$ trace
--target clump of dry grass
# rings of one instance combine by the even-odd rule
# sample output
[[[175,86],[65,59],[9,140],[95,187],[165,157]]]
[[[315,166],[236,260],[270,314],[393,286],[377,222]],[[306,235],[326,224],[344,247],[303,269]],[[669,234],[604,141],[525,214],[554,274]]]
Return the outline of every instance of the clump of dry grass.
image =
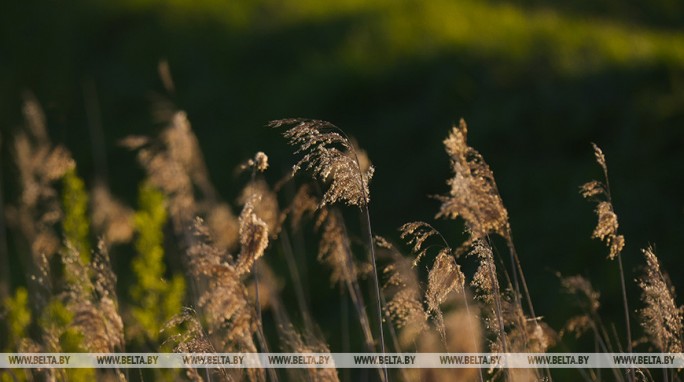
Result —
[[[436,218],[464,219],[467,238],[459,246],[449,246],[447,238],[426,222],[410,222],[400,227],[400,236],[410,246],[411,256],[405,256],[388,240],[372,235],[369,211],[369,184],[374,171],[366,154],[338,128],[326,121],[289,119],[270,122],[270,127],[288,127],[284,135],[302,156],[293,167],[293,174],[308,169],[322,184],[323,192],[308,183],[295,188],[293,176],[271,188],[262,173],[269,168],[269,156],[259,151],[239,168],[252,174],[236,201],[243,209],[236,217],[230,204],[220,201],[208,175],[198,142],[185,113],[163,103],[157,110],[167,124],[157,138],[128,137],[123,144],[138,151],[138,160],[146,172],[147,182],[163,192],[158,208],[169,212],[174,235],[156,244],[174,247],[186,269],[193,294],[185,302],[190,306],[166,322],[162,329],[166,339],[161,348],[181,352],[269,352],[270,345],[262,326],[274,320],[281,350],[292,352],[330,352],[328,341],[313,321],[294,254],[307,250],[306,244],[293,248],[289,237],[304,240],[304,221],[310,217],[319,236],[317,260],[331,271],[330,280],[353,305],[367,351],[385,351],[384,329],[389,331],[394,351],[449,352],[546,352],[566,333],[593,333],[596,351],[619,351],[621,340],[609,332],[601,320],[599,294],[587,279],[579,276],[561,278],[561,287],[579,297],[581,313],[569,319],[559,336],[535,314],[515,247],[507,214],[492,172],[481,154],[467,144],[467,127],[464,121],[453,127],[444,143],[453,171],[448,194],[437,198],[442,201]],[[133,238],[132,210],[116,199],[100,182],[91,190],[90,220],[82,210],[83,222],[103,237],[92,257],[85,256],[66,231],[61,239],[59,225],[70,210],[60,204],[58,181],[76,166],[65,147],[50,143],[44,117],[35,99],[28,97],[24,107],[26,126],[13,141],[22,197],[6,212],[15,229],[27,240],[30,256],[24,265],[34,285],[30,294],[37,316],[31,316],[38,332],[15,343],[16,350],[118,352],[134,341],[124,335],[125,300],[120,301],[116,293],[117,279],[110,263],[108,248]],[[645,273],[637,282],[642,291],[641,324],[652,346],[662,352],[681,353],[684,314],[652,248],[644,250]],[[580,187],[582,196],[596,202],[597,225],[591,236],[607,244],[610,258],[619,260],[627,333],[623,340],[632,349],[624,274],[620,257],[625,244],[611,198],[605,155],[595,144],[593,153],[604,174],[604,181],[591,181]],[[188,369],[185,376],[192,380],[278,380],[278,373],[257,368],[246,371],[222,369],[211,371]],[[400,370],[395,374],[405,380],[485,380],[483,372],[463,370]],[[290,316],[292,309],[281,300],[282,289],[289,286],[268,263],[284,254],[295,288],[302,328]],[[551,379],[548,370],[491,370],[488,379],[514,381]],[[293,380],[339,381],[338,370],[310,368],[286,374]],[[349,231],[343,205],[361,209],[363,241]],[[510,273],[506,269],[491,236],[504,238],[510,255]],[[369,296],[377,301],[377,329],[369,317],[365,301]],[[160,66],[168,90],[174,89],[167,65]],[[48,371],[44,379],[67,379],[71,374]],[[355,250],[365,246],[369,259],[361,261]],[[387,369],[378,369],[380,380],[390,381]],[[382,264],[384,282],[381,290],[377,265]],[[286,199],[282,193],[283,185],[294,186]],[[675,379],[676,371],[664,372],[665,380]],[[591,372],[588,379],[601,380],[599,372]],[[159,223],[154,235],[162,235],[163,222]],[[616,381],[626,379],[617,371],[613,371]],[[348,322],[342,336],[350,336]],[[371,288],[365,288],[365,279],[371,279]],[[478,267],[469,271],[468,262]]]
[[[61,255],[67,277],[67,291],[62,295],[67,309],[74,313],[72,324],[74,329],[84,337],[83,343],[87,351],[98,353],[107,353],[121,351],[124,347],[123,321],[119,314],[115,288],[116,282],[116,277],[111,270],[109,263],[109,257],[104,242],[100,241],[95,257],[90,265],[84,264],[79,253],[68,243],[66,248]]]
[[[257,348],[252,338],[256,328],[256,319],[254,310],[249,301],[247,290],[240,277],[241,273],[232,257],[223,251],[213,247],[209,233],[201,219],[196,219],[193,234],[196,240],[194,246],[189,249],[191,272],[198,281],[208,283],[198,301],[198,306],[202,308],[208,324],[208,333],[214,338],[219,339],[216,348],[225,351],[239,351],[256,352]],[[245,257],[253,259],[254,254],[245,249]],[[257,250],[259,247],[250,247]]]
[[[59,250],[61,241],[56,231],[57,225],[63,217],[56,182],[68,171],[74,168],[75,164],[69,152],[65,147],[52,144],[48,135],[43,112],[35,97],[29,94],[24,98],[23,113],[25,121],[24,128],[14,136],[14,155],[19,177],[20,198],[14,206],[8,206],[6,212],[9,224],[20,232],[27,242],[31,255],[31,261],[24,264],[31,274],[38,274],[34,266],[40,264],[44,257],[48,262]],[[48,283],[49,275],[43,281]],[[34,289],[41,288],[35,285]],[[49,267],[45,271],[49,273]],[[38,302],[39,306],[44,303]]]

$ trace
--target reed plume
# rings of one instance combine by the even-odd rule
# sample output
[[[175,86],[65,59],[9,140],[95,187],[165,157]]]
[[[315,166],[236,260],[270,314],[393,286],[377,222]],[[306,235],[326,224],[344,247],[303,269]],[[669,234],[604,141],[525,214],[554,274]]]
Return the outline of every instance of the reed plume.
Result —
[[[423,307],[423,293],[418,275],[412,261],[401,255],[391,243],[382,237],[376,236],[376,243],[379,248],[389,253],[390,263],[384,267],[383,273],[387,276],[383,287],[383,291],[387,301],[384,305],[385,316],[392,321],[399,331],[396,346],[398,351],[415,343],[419,335],[428,329],[428,314]]]
[[[301,119],[284,119],[270,122],[269,126],[275,128],[286,126],[292,126],[283,134],[288,140],[291,145],[298,147],[294,154],[303,153],[304,155],[293,167],[293,174],[298,172],[302,169],[310,170],[317,179],[329,185],[321,201],[321,206],[342,202],[348,205],[365,206],[369,203],[370,197],[368,185],[374,173],[374,168],[370,165],[366,171],[362,170],[353,146],[347,137],[334,125],[325,121]]]
[[[416,257],[413,262],[413,266],[416,266],[420,261],[423,256],[427,253],[428,247],[424,246],[427,239],[438,234],[438,232],[430,225],[424,222],[418,221],[406,223],[400,227],[400,237],[405,240],[406,240],[407,244],[412,245],[412,250]]]
[[[6,207],[6,215],[9,225],[19,231],[29,247],[30,261],[26,261],[24,265],[29,274],[34,276],[29,284],[30,293],[35,300],[37,312],[46,304],[50,291],[50,267],[45,266],[60,249],[61,241],[56,231],[57,225],[63,217],[63,212],[55,182],[62,178],[66,173],[74,168],[75,164],[68,150],[62,146],[52,144],[48,135],[43,112],[38,102],[32,94],[26,94],[23,106],[24,126],[14,137],[14,155],[19,177],[20,196],[15,205]]]
[[[374,173],[374,168],[370,165],[365,172],[361,167],[360,161],[352,143],[341,130],[329,122],[304,119],[284,119],[270,122],[269,126],[275,128],[286,126],[292,126],[283,134],[288,140],[291,145],[298,147],[295,153],[304,153],[303,157],[293,166],[293,174],[304,168],[311,171],[314,177],[327,184],[327,188],[321,200],[321,207],[338,202],[358,206],[365,217],[366,228],[366,243],[370,265],[372,266],[372,277],[375,295],[380,348],[381,352],[385,353],[385,345],[382,315],[382,299],[375,255],[375,251],[368,207],[370,196],[368,184]],[[388,376],[387,369],[383,367],[382,379],[387,382]]]
[[[677,305],[675,301],[674,288],[670,285],[669,278],[661,271],[661,267],[652,247],[642,250],[646,263],[644,270],[644,275],[638,280],[638,284],[642,291],[641,299],[645,306],[640,310],[641,324],[645,330],[651,343],[662,353],[682,353],[683,321],[683,308]]]
[[[254,204],[260,201],[258,196],[245,204],[239,220],[240,224],[239,232],[240,238],[240,252],[235,267],[239,276],[250,271],[254,262],[258,260],[264,253],[268,244],[269,229],[267,224],[256,215]]]
[[[368,268],[361,262],[355,260],[352,255],[351,248],[351,244],[348,237],[346,227],[339,211],[328,208],[322,208],[319,212],[316,223],[316,227],[321,231],[321,238],[319,244],[318,261],[328,266],[332,272],[330,279],[332,283],[336,283],[340,282],[345,283],[354,282],[361,276],[368,273]]]
[[[122,350],[124,346],[123,321],[118,312],[118,304],[115,291],[116,277],[112,271],[104,242],[100,241],[96,255],[90,265],[86,265],[75,247],[68,243],[61,256],[67,276],[67,291],[62,295],[67,309],[73,313],[73,320],[71,324],[75,330],[83,336],[83,345],[86,350],[97,353],[108,353]]]
[[[179,313],[169,319],[160,331],[169,335],[161,345],[162,348],[171,347],[173,352],[178,353],[216,353],[216,350],[209,340],[195,310],[186,307]],[[221,368],[217,369],[205,369],[203,372],[209,381],[214,375],[219,380],[240,380],[240,370],[236,369],[232,370]],[[199,370],[191,367],[185,367],[185,373],[187,378],[192,381],[199,382],[204,381]]]
[[[188,249],[192,276],[208,284],[199,298],[198,304],[207,320],[209,335],[218,340],[216,348],[225,351],[239,351],[256,352],[257,348],[252,338],[256,325],[253,307],[249,301],[247,290],[240,278],[240,274],[232,257],[223,251],[212,246],[210,234],[204,223],[200,218],[196,218],[193,228],[193,235],[196,239],[194,245]],[[245,256],[251,256],[246,251]]]
[[[243,206],[250,204],[250,208],[256,216],[265,223],[268,229],[269,235],[272,239],[276,239],[281,228],[282,222],[286,216],[280,212],[277,195],[271,189],[266,181],[262,179],[254,179],[244,187],[238,200],[239,204]]]
[[[460,216],[466,223],[470,237],[463,247],[467,246],[491,233],[495,233],[506,238],[510,238],[510,229],[508,221],[508,213],[498,192],[493,173],[479,152],[467,145],[467,135],[468,129],[465,121],[461,119],[458,126],[454,126],[449,135],[444,141],[445,148],[450,157],[454,176],[447,183],[451,188],[448,196],[439,196],[438,199],[443,202],[436,217],[444,217],[455,219]]]
[[[602,169],[604,176],[604,181],[593,180],[584,184],[580,188],[580,192],[585,199],[596,201],[596,207],[595,211],[598,218],[598,222],[591,237],[599,239],[605,243],[609,248],[609,259],[613,260],[618,256],[624,247],[625,241],[623,236],[618,233],[618,218],[614,211],[608,180],[608,172],[605,155],[597,145],[592,143],[596,162]]]
[[[609,248],[609,253],[608,257],[611,261],[617,257],[620,277],[626,332],[627,352],[632,353],[632,340],[630,318],[630,310],[628,304],[626,285],[622,261],[621,252],[625,244],[625,240],[623,236],[617,233],[619,226],[617,216],[614,211],[608,175],[608,171],[606,159],[604,153],[596,144],[592,143],[595,159],[602,170],[604,178],[603,182],[595,180],[586,183],[580,187],[580,192],[585,199],[591,200],[596,202],[597,206],[595,210],[598,218],[598,222],[596,227],[592,234],[592,238],[597,238],[603,241]],[[633,372],[629,372],[629,381],[633,380]]]
[[[291,225],[294,230],[300,229],[302,219],[306,216],[312,217],[316,210],[318,210],[319,202],[312,192],[310,185],[306,184],[299,187],[290,204],[284,212],[290,219]]]

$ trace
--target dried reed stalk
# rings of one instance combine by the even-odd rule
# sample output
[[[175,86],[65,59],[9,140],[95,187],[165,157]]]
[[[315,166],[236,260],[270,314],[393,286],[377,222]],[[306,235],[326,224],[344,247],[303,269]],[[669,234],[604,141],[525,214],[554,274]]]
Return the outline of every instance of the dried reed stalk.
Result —
[[[368,184],[374,173],[374,169],[371,165],[364,171],[356,151],[352,143],[341,130],[334,125],[324,121],[301,119],[285,119],[270,122],[268,126],[276,128],[286,126],[292,126],[284,134],[291,145],[298,147],[296,152],[305,154],[293,167],[293,174],[304,168],[311,171],[316,178],[328,185],[321,202],[321,206],[340,202],[360,207],[366,221],[366,244],[373,273],[372,277],[375,294],[381,353],[385,353],[385,346],[380,285],[377,269],[369,211],[368,206],[370,199]],[[383,380],[388,380],[387,369],[383,366]]]
[[[603,171],[604,181],[602,182],[595,180],[588,182],[581,186],[580,191],[583,197],[596,202],[597,206],[595,211],[598,218],[598,223],[592,235],[593,238],[597,238],[605,242],[609,249],[609,260],[617,258],[618,262],[620,277],[626,329],[627,352],[632,354],[632,340],[628,301],[626,289],[626,285],[622,261],[621,252],[624,247],[625,243],[624,237],[617,233],[619,226],[617,216],[614,211],[608,175],[607,165],[605,155],[597,145],[592,143],[595,159]],[[628,376],[630,381],[634,379],[632,370]]]

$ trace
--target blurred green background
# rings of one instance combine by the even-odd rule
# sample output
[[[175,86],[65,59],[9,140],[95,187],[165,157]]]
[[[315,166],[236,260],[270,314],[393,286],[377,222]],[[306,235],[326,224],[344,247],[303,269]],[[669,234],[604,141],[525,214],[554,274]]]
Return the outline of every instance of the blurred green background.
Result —
[[[328,119],[356,138],[377,168],[371,187],[371,215],[375,232],[396,239],[396,228],[408,221],[433,218],[439,204],[428,196],[446,192],[451,169],[441,142],[461,116],[468,122],[470,143],[482,153],[493,170],[510,215],[513,232],[537,311],[556,329],[570,315],[553,272],[587,275],[602,293],[605,314],[621,325],[617,266],[607,261],[605,246],[590,238],[595,222],[592,205],[578,195],[578,185],[602,175],[593,158],[590,142],[596,142],[607,155],[615,206],[627,244],[624,254],[628,281],[633,280],[643,263],[639,250],[651,242],[680,292],[684,286],[684,196],[684,1],[673,0],[493,1],[409,0],[263,1],[54,0],[4,2],[0,9],[0,112],[5,203],[17,198],[8,138],[21,123],[21,94],[30,89],[44,105],[52,138],[71,149],[87,182],[92,183],[96,171],[86,106],[95,94],[106,143],[107,174],[114,193],[133,205],[141,174],[133,154],[117,146],[117,140],[129,134],[154,134],[158,129],[150,114],[150,104],[164,91],[156,71],[160,59],[168,60],[176,86],[174,102],[188,113],[204,153],[213,181],[225,199],[233,202],[242,185],[232,176],[234,167],[260,149],[270,154],[272,180],[287,172],[295,160],[280,134],[263,126],[271,119],[290,117]],[[447,221],[436,224],[456,244],[463,226]],[[314,312],[328,305],[312,294]],[[634,283],[630,283],[630,296],[639,296]]]

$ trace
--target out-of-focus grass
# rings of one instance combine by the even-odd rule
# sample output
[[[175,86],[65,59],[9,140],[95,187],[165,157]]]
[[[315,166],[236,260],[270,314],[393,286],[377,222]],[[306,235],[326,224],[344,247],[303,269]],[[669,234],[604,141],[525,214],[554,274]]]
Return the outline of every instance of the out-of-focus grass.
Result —
[[[334,54],[340,65],[347,65],[363,71],[381,71],[410,57],[428,56],[450,50],[460,50],[521,65],[541,52],[553,58],[549,63],[556,70],[569,75],[581,75],[615,66],[630,67],[659,63],[677,67],[684,67],[684,33],[676,30],[661,30],[593,17],[560,14],[552,9],[529,9],[510,4],[468,0],[452,1],[373,1],[343,0],[334,2],[302,1],[288,3],[275,1],[227,2],[210,0],[188,1],[128,0],[114,6],[125,12],[161,11],[166,22],[173,24],[202,19],[221,23],[229,33],[250,33],[273,30],[294,25],[324,23],[336,19],[351,17],[358,22],[335,49]]]

